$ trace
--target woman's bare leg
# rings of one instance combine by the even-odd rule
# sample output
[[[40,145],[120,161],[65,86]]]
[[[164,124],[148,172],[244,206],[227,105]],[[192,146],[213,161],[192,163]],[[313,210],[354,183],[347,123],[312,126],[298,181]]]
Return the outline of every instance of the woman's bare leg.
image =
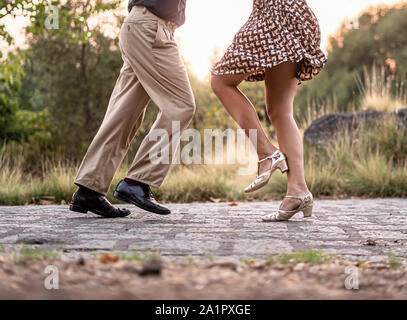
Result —
[[[285,63],[266,71],[266,99],[268,114],[272,123],[275,127],[278,141],[281,150],[287,157],[288,167],[289,165],[287,195],[297,196],[306,194],[309,190],[306,183],[304,175],[304,161],[303,140],[293,115],[293,105],[296,92],[298,85],[298,79],[295,79],[299,64]],[[297,208],[301,201],[294,199],[285,199],[280,209],[287,210],[293,210]]]
[[[250,128],[257,130],[257,151],[259,159],[262,159],[273,154],[277,149],[270,141],[261,125],[258,115],[254,107],[247,97],[238,89],[238,86],[248,75],[225,75],[221,76],[213,75],[211,81],[211,85],[214,92],[218,97],[230,115],[246,133],[248,136]],[[270,163],[265,162],[260,165],[260,174],[269,169]]]

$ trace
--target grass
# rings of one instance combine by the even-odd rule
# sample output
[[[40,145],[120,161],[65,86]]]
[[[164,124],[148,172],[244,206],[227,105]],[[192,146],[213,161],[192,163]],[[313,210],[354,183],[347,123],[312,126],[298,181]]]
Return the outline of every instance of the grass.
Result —
[[[146,249],[144,250],[131,250],[124,252],[110,252],[112,253],[107,252],[103,253],[93,252],[92,257],[94,260],[98,260],[104,263],[114,263],[119,261],[138,262],[144,262],[149,261],[155,259],[161,259],[161,254],[159,250]]]
[[[309,101],[305,114],[297,114],[297,118],[299,118],[298,125],[300,130],[304,131],[317,119],[329,114],[341,112],[337,104],[335,95],[331,102],[323,101],[319,101],[317,102],[313,101]],[[355,111],[354,107],[351,111]],[[298,112],[301,110],[296,110],[294,111]]]
[[[390,268],[394,269],[398,269],[402,267],[403,265],[400,261],[393,253],[389,252],[388,255],[388,264]]]
[[[285,265],[297,265],[301,263],[307,263],[313,265],[317,265],[325,263],[332,259],[332,255],[328,255],[316,250],[307,250],[303,251],[283,254],[279,255],[271,254],[267,262],[271,264],[279,263]]]
[[[28,248],[23,244],[21,244],[21,248],[17,251],[13,251],[11,255],[12,255],[13,259],[16,263],[26,263],[35,260],[50,260],[57,259],[60,255],[61,249],[55,250],[48,250],[40,249],[42,250]]]
[[[396,83],[396,93],[392,93],[392,78],[386,74],[386,68],[383,66],[379,67],[375,65],[369,69],[365,67],[362,76],[364,80],[363,82],[360,76],[357,79],[358,86],[364,96],[360,104],[366,109],[371,109],[384,112],[390,112],[405,107],[407,103],[405,89],[402,83]]]
[[[171,171],[164,184],[159,190],[155,190],[158,197],[167,202],[190,202],[206,200],[213,198],[222,198],[230,201],[237,200],[245,200],[246,198],[241,187],[243,178],[238,176],[236,166],[210,165],[203,166],[180,166],[174,167]]]
[[[185,256],[182,261],[183,261],[183,263],[187,264],[191,264],[195,263],[195,259],[190,255],[186,256]]]
[[[308,185],[316,197],[321,196],[341,197],[345,196],[374,197],[407,197],[407,133],[402,130],[394,119],[391,118],[372,127],[361,126],[355,134],[344,132],[336,138],[326,147],[318,149],[310,145],[305,145],[305,174]],[[253,194],[246,195],[243,191],[256,175],[246,176],[238,175],[238,165],[217,165],[185,166],[175,165],[171,170],[162,187],[155,191],[157,198],[165,202],[186,203],[205,201],[239,201],[281,199],[286,191],[286,177],[277,172],[266,187]],[[45,172],[43,178],[26,175],[18,161],[11,165],[5,151],[0,157],[0,205],[20,205],[28,203],[53,203],[69,202],[76,187],[72,184],[78,167],[58,162],[55,167]],[[127,166],[123,165],[117,173],[111,186],[108,199],[117,204],[111,193],[117,183],[126,173]]]
[[[207,252],[203,254],[202,257],[204,259],[210,262],[214,262],[215,260],[214,256],[211,252]]]
[[[127,261],[131,262],[132,261],[139,262],[143,262],[148,261],[152,259],[157,259],[161,257],[160,252],[157,250],[145,249],[147,250],[138,251],[136,250],[130,251],[123,253],[117,254],[117,255],[121,261]]]
[[[354,133],[343,131],[326,146],[321,149],[305,144],[305,175],[307,183],[315,196],[346,197],[356,196],[363,197],[407,197],[407,132],[401,128],[395,119],[390,118],[369,127],[363,125]],[[162,187],[154,191],[157,198],[165,202],[182,203],[213,201],[280,200],[286,192],[286,177],[277,172],[267,186],[254,194],[246,195],[242,190],[255,179],[255,174],[248,176],[238,174],[238,165],[174,165],[171,169]],[[69,202],[76,187],[72,184],[79,166],[61,161],[41,163],[41,174],[34,175],[26,172],[24,164],[24,149],[4,144],[0,149],[0,205],[43,204]],[[386,77],[383,68],[372,67],[372,71],[365,69],[363,76],[358,81],[363,97],[357,109],[374,109],[388,112],[406,106],[406,95],[402,83],[396,86],[396,94],[391,87],[392,79]],[[319,117],[340,110],[333,100],[332,105],[310,105],[308,115],[300,125],[302,131],[310,125],[312,121]],[[115,175],[108,196],[110,201],[118,203],[112,196],[113,190],[120,179],[126,175],[128,167],[125,163]],[[257,158],[251,157],[251,166],[256,167]]]

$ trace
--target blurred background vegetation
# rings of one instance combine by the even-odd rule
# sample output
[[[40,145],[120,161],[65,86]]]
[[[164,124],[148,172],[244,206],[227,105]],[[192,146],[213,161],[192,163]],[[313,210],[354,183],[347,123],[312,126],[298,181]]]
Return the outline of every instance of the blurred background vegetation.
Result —
[[[69,201],[75,188],[72,184],[77,167],[102,120],[114,85],[122,64],[117,37],[111,38],[99,27],[104,23],[90,25],[91,20],[117,8],[117,1],[73,2],[62,5],[57,1],[41,1],[37,4],[25,0],[1,1],[0,22],[5,17],[23,14],[31,19],[27,31],[27,48],[9,50],[0,56],[0,205],[37,203],[47,199],[52,202]],[[407,4],[391,7],[380,7],[363,12],[358,17],[359,28],[351,28],[345,22],[329,41],[327,66],[315,80],[304,83],[300,86],[295,103],[295,117],[303,132],[316,119],[326,114],[371,109],[388,112],[407,107],[405,88],[407,72]],[[377,125],[359,129],[356,137],[345,132],[321,150],[306,144],[307,180],[316,196],[364,196],[407,197],[407,136],[393,120],[387,120]],[[162,200],[176,202],[238,200],[281,198],[285,190],[285,178],[277,175],[268,187],[248,198],[241,190],[253,177],[237,176],[237,166],[174,166],[163,187],[157,191]],[[211,90],[208,81],[201,81],[191,73],[190,77],[197,103],[197,112],[191,126],[200,130],[215,128],[237,128]],[[263,83],[243,83],[241,88],[253,102],[268,133],[273,137],[273,127],[266,115]],[[152,104],[148,109],[146,118],[116,179],[123,176],[143,137],[149,129],[158,110]],[[45,6],[50,4],[58,5],[60,29],[55,30],[43,29]],[[0,38],[12,46],[13,40],[0,23]],[[118,29],[124,17],[115,15],[115,25]]]

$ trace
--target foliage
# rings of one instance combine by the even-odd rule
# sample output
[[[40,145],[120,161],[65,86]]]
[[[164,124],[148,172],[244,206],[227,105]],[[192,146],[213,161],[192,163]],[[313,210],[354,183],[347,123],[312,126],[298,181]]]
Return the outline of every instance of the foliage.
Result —
[[[324,104],[338,106],[340,111],[347,111],[362,107],[360,99],[363,94],[358,83],[355,79],[360,78],[362,85],[370,81],[369,75],[364,72],[365,68],[370,68],[374,65],[383,66],[385,73],[385,77],[391,79],[390,88],[393,95],[400,89],[396,86],[401,82],[406,82],[407,76],[407,4],[399,4],[392,7],[373,7],[361,13],[358,19],[359,28],[350,30],[344,22],[336,35],[331,36],[328,51],[328,62],[324,70],[313,80],[302,84],[296,99],[296,116],[301,120],[306,114],[306,109],[311,102],[317,105]]]
[[[0,142],[3,140],[16,138],[18,134],[15,129],[17,109],[18,111],[18,105],[16,97],[21,89],[21,79],[24,75],[23,69],[19,62],[19,57],[15,55],[11,55],[6,59],[0,62]]]
[[[119,1],[109,0],[99,0],[73,1],[41,0],[36,1],[22,0],[3,0],[0,9],[0,20],[7,17],[14,18],[18,16],[24,16],[30,18],[30,25],[27,30],[30,34],[34,34],[44,36],[50,32],[55,35],[63,35],[68,42],[84,43],[95,36],[94,30],[90,26],[89,22],[91,17],[96,14],[102,12],[116,9],[119,5]],[[58,28],[47,29],[46,21],[51,18],[54,12],[51,8],[58,8],[59,24]],[[7,31],[4,24],[0,24],[0,39],[2,38],[10,44],[14,41],[11,36]]]
[[[121,60],[116,41],[106,37],[99,30],[91,43],[66,43],[63,37],[57,36],[50,39],[46,37],[34,36],[31,42],[31,48],[27,54],[30,58],[33,67],[27,71],[32,85],[27,86],[29,91],[35,91],[36,85],[41,83],[44,106],[32,106],[32,101],[21,98],[22,106],[27,109],[49,109],[51,121],[56,128],[52,143],[66,151],[65,156],[76,159],[84,152],[101,123],[116,79],[121,66]]]
[[[407,133],[399,127],[395,120],[390,119],[373,127],[362,127],[355,133],[342,132],[331,144],[322,149],[307,145],[305,150],[306,176],[307,183],[315,196],[331,196],[335,197],[352,196],[385,197],[407,197]],[[191,166],[180,165],[173,166],[163,186],[154,193],[164,202],[179,202],[214,201],[212,202],[281,199],[286,192],[286,177],[277,172],[266,187],[248,196],[242,191],[252,180],[255,176],[242,176],[237,173],[238,165],[221,165]],[[41,203],[42,199],[53,199],[54,203],[69,202],[76,187],[72,184],[78,167],[71,163],[62,161],[56,162],[42,162],[44,171],[41,177],[25,174],[23,166],[24,160],[22,149],[11,150],[6,144],[0,152],[0,205],[15,205],[29,203]],[[126,174],[128,167],[125,163],[116,174],[108,196],[112,202],[116,202],[111,195],[119,180]]]
[[[83,152],[102,119],[111,90],[120,67],[120,55],[116,41],[106,37],[99,27],[93,27],[91,18],[95,18],[102,12],[117,9],[119,1],[100,0],[90,1],[58,1],[44,0],[35,2],[21,0],[17,1],[7,1],[0,11],[0,19],[24,15],[31,21],[26,31],[29,39],[29,47],[22,55],[14,56],[10,53],[9,58],[0,62],[6,66],[1,72],[0,103],[2,114],[0,126],[0,139],[6,139],[27,142],[26,146],[34,146],[33,152],[45,153],[49,150],[67,150],[77,157]],[[53,11],[46,11],[51,6],[57,9],[58,17],[57,28],[49,28],[46,23]],[[12,43],[10,36],[3,27],[0,31],[0,37]],[[27,76],[21,84],[22,62]],[[34,139],[38,139],[36,144],[30,144]],[[16,57],[11,64],[9,60]],[[24,112],[19,112],[18,109],[24,109]]]

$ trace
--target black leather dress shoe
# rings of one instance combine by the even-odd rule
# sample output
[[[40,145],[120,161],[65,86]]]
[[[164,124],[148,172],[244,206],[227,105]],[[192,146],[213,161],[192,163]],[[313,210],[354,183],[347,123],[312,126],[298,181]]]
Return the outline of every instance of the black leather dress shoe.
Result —
[[[82,194],[79,192],[75,192],[73,196],[72,201],[70,205],[70,210],[76,212],[82,213],[86,213],[89,211],[98,215],[102,216],[106,218],[119,218],[126,217],[132,213],[127,209],[116,208],[107,200],[105,196],[98,194],[92,195]]]
[[[135,182],[134,184],[130,184],[123,180],[118,185],[114,193],[114,197],[119,200],[124,202],[133,204],[140,208],[150,212],[162,215],[167,215],[171,213],[169,209],[162,206],[158,204],[154,198],[153,194],[149,185],[139,182]]]

